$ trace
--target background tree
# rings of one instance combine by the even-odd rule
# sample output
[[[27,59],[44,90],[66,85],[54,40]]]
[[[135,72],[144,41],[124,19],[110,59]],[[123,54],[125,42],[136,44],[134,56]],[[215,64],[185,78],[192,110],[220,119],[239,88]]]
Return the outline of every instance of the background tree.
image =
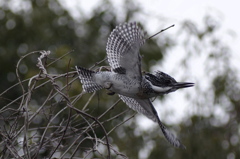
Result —
[[[213,17],[207,15],[204,20],[204,27],[200,28],[193,22],[186,20],[175,37],[170,37],[167,32],[147,42],[141,50],[143,57],[143,68],[149,71],[153,65],[164,59],[162,55],[177,46],[181,46],[186,53],[179,66],[182,72],[188,72],[195,81],[196,85],[194,89],[187,92],[186,97],[189,101],[189,112],[179,124],[168,125],[178,134],[187,148],[186,150],[175,149],[164,140],[157,125],[146,131],[139,128],[138,120],[141,115],[137,115],[124,104],[116,96],[107,96],[105,90],[91,94],[81,94],[81,83],[77,80],[76,72],[72,69],[76,64],[96,70],[100,66],[107,65],[107,61],[102,60],[106,57],[105,49],[108,36],[115,26],[122,22],[138,20],[137,16],[141,13],[141,9],[134,2],[125,1],[126,12],[120,21],[110,1],[103,1],[93,12],[92,16],[86,17],[82,16],[80,20],[76,20],[70,16],[69,12],[58,1],[42,0],[20,1],[17,8],[13,1],[2,1],[0,8],[0,73],[1,91],[0,98],[1,110],[0,153],[2,158],[81,157],[92,158],[97,157],[106,158],[110,152],[111,157],[116,158],[163,158],[226,158],[231,159],[240,157],[239,142],[240,96],[238,71],[231,63],[232,54],[231,49],[224,42],[218,32],[221,26]],[[203,69],[205,74],[203,78],[194,77],[196,68],[192,67],[192,63],[203,58]],[[45,53],[35,50],[50,50],[52,54],[43,58],[38,58]],[[168,99],[168,96],[157,98],[157,102],[163,102]],[[186,78],[186,74],[181,74],[179,80]],[[140,24],[144,26],[144,21],[140,21]]]

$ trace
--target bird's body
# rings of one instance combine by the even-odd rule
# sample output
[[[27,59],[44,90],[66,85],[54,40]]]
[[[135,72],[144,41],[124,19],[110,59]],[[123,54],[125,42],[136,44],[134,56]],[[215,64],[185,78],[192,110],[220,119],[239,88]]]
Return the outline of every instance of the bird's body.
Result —
[[[137,97],[136,95],[139,91],[140,86],[140,82],[138,80],[129,78],[129,77],[123,74],[119,74],[111,71],[105,71],[97,72],[91,71],[81,67],[77,67],[77,68],[81,82],[82,82],[84,91],[90,93],[104,88],[109,90],[109,91],[118,93],[119,94],[131,97]]]
[[[89,93],[105,88],[112,92],[115,92],[122,95],[129,97],[135,98],[146,99],[150,98],[169,93],[175,91],[180,88],[183,88],[193,86],[193,84],[191,83],[181,83],[177,82],[170,76],[162,72],[158,71],[155,75],[153,74],[147,73],[143,76],[141,80],[135,79],[130,78],[124,74],[119,74],[112,71],[103,71],[99,72],[89,71],[86,69],[81,67],[77,67],[81,81],[84,85],[83,86],[84,90]],[[90,80],[92,82],[89,84]],[[94,89],[94,88],[98,88],[99,89]]]
[[[126,23],[116,27],[109,36],[106,49],[107,53],[108,61],[111,67],[111,71],[102,71],[96,72],[80,67],[76,67],[80,79],[83,86],[84,91],[90,93],[104,88],[109,90],[112,92],[117,93],[124,103],[126,103],[129,107],[138,112],[141,113],[150,119],[158,123],[164,135],[169,142],[173,145],[177,147],[184,147],[176,137],[170,133],[162,123],[159,118],[157,113],[150,100],[150,98],[154,97],[175,91],[180,88],[184,88],[193,86],[193,83],[183,82],[176,82],[176,80],[168,75],[164,73],[159,71],[154,74],[148,73],[142,74],[141,67],[141,57],[139,53],[140,47],[144,44],[145,40],[145,33],[138,27],[136,23]]]
[[[96,74],[95,79],[96,80],[98,84],[111,91],[123,95],[131,97],[137,97],[136,95],[139,91],[140,85],[138,80],[129,78],[129,77],[122,74],[118,74],[114,72],[109,72],[105,71],[99,74],[99,73]],[[110,84],[110,88],[109,86]]]

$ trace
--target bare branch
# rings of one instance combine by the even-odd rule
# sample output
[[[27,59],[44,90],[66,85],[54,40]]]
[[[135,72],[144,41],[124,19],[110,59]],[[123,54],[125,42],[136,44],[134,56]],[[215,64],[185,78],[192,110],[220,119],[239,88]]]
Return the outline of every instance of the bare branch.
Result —
[[[2,140],[0,143],[0,152],[2,158],[38,158],[39,156],[47,158],[55,157],[58,151],[62,155],[57,157],[64,158],[67,154],[71,154],[70,158],[76,157],[74,156],[80,153],[83,158],[88,156],[92,153],[96,154],[103,158],[111,158],[111,154],[119,157],[126,158],[126,156],[113,147],[109,141],[109,135],[113,130],[106,130],[105,125],[124,114],[127,111],[119,112],[111,118],[104,118],[112,109],[118,105],[119,99],[114,103],[110,107],[97,117],[95,117],[88,112],[88,108],[92,105],[94,99],[96,99],[96,92],[92,93],[86,100],[85,92],[74,94],[73,88],[74,82],[78,79],[76,71],[69,71],[71,67],[71,58],[68,63],[66,73],[60,74],[53,74],[49,73],[48,67],[54,65],[57,61],[66,59],[72,51],[71,51],[56,59],[50,63],[46,64],[50,54],[50,51],[35,51],[29,53],[22,57],[21,57],[16,66],[16,75],[18,79],[18,82],[2,92],[0,96],[6,103],[0,110],[0,119],[5,123],[1,126],[0,133]],[[32,54],[39,54],[36,66],[38,73],[27,79],[23,79],[18,71],[19,67],[26,57],[34,55]],[[15,99],[9,99],[8,94],[15,91],[20,86],[21,91]],[[106,60],[106,58],[96,63],[89,69],[98,69],[97,66]],[[99,135],[95,129],[100,129],[103,133],[104,137]],[[105,153],[102,153],[99,149],[100,145],[105,147]],[[115,126],[114,128],[123,124],[130,119],[128,119]],[[91,144],[92,146],[86,147],[86,142]],[[47,156],[42,156],[42,154],[47,154]]]

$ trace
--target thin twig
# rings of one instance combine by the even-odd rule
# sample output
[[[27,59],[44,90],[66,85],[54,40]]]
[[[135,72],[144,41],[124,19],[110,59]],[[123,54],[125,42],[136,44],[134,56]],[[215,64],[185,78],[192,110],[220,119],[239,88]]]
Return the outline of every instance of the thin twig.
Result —
[[[161,30],[155,34],[145,39],[148,40],[157,35],[169,29],[170,28],[176,26],[174,24],[166,28]]]
[[[0,143],[1,146],[5,146],[5,155],[3,156],[10,158],[37,158],[42,150],[51,147],[51,152],[47,155],[50,159],[62,147],[66,150],[62,153],[61,159],[68,153],[71,152],[71,158],[82,149],[83,142],[87,140],[92,143],[92,147],[84,147],[85,149],[90,149],[89,153],[98,153],[97,155],[104,157],[106,154],[101,154],[98,149],[98,145],[101,144],[106,146],[107,152],[107,158],[111,158],[111,151],[120,156],[121,153],[117,151],[110,145],[108,137],[109,131],[106,130],[103,124],[111,121],[115,119],[126,112],[126,111],[121,112],[109,119],[103,119],[103,117],[113,109],[119,102],[119,100],[113,104],[97,118],[89,114],[87,109],[96,93],[92,93],[85,104],[81,105],[82,110],[75,108],[78,101],[81,103],[81,99],[85,93],[84,91],[76,95],[70,96],[72,83],[78,79],[76,71],[69,72],[70,64],[71,60],[69,60],[66,73],[60,74],[49,74],[47,68],[49,66],[60,60],[71,52],[65,54],[47,65],[42,61],[49,56],[50,52],[46,51],[36,51],[25,55],[18,61],[16,68],[18,83],[10,87],[1,93],[1,96],[6,94],[7,92],[14,91],[14,88],[20,86],[22,91],[21,95],[14,99],[9,101],[5,106],[1,107],[0,114],[1,118],[10,126],[2,126],[5,128],[0,133],[3,139]],[[18,69],[22,61],[26,58],[26,57],[36,53],[41,53],[37,60],[37,66],[40,72],[28,79],[21,79]],[[69,110],[67,119],[63,118],[56,126],[54,122],[57,119],[61,119],[61,113],[62,115],[67,108]],[[38,91],[45,86],[44,90],[48,90],[50,88],[49,93],[42,97],[37,96]],[[105,141],[100,140],[96,133],[96,128],[100,128],[103,132]],[[38,127],[34,127],[38,118],[47,123]],[[94,69],[108,58],[106,58],[96,63],[89,69]],[[69,139],[75,139],[70,143],[62,144],[62,142]],[[58,85],[58,81],[64,82],[63,86]],[[20,155],[18,154],[20,150],[25,152]],[[3,114],[8,114],[11,112],[6,118]],[[60,99],[54,97],[60,95]],[[16,107],[12,107],[13,104],[18,106]],[[19,141],[20,136],[23,140]],[[23,119],[25,123],[21,124]],[[61,108],[57,107],[61,104]],[[5,145],[6,141],[9,144]],[[35,111],[35,104],[37,108]],[[49,136],[48,133],[52,133]]]
[[[50,63],[45,66],[48,67],[54,63],[60,60],[66,56],[74,51],[75,50],[72,50],[68,52],[63,55]]]

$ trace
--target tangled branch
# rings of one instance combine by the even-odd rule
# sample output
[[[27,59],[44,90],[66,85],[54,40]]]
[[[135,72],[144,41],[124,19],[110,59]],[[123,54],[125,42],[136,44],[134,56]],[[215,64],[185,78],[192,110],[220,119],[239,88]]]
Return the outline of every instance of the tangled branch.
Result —
[[[133,117],[134,115],[120,123],[110,130],[107,130],[103,124],[108,123],[122,115],[125,111],[121,112],[109,119],[103,119],[103,117],[113,109],[119,102],[119,100],[110,107],[98,117],[95,117],[90,114],[88,108],[91,103],[95,93],[91,95],[85,103],[83,99],[86,98],[84,92],[75,94],[72,91],[72,86],[78,77],[76,71],[67,71],[66,73],[60,74],[52,74],[48,72],[48,68],[70,53],[67,53],[47,65],[47,61],[51,51],[35,51],[21,57],[16,66],[16,74],[18,82],[0,94],[0,99],[8,99],[7,94],[11,93],[17,88],[21,88],[21,94],[13,100],[6,100],[8,101],[0,110],[0,117],[1,123],[0,136],[2,140],[0,142],[0,154],[1,158],[36,158],[40,156],[50,158],[81,157],[86,158],[90,156],[96,156],[104,158],[118,157],[127,158],[123,153],[117,151],[111,144],[108,137],[112,131]],[[28,79],[21,79],[21,76],[18,70],[21,62],[27,57],[34,54],[40,54],[37,60],[38,73]],[[91,67],[92,69],[107,59],[103,59]],[[97,131],[101,131],[105,136],[99,136]],[[42,96],[38,96],[42,91],[46,93]],[[70,66],[70,59],[68,65],[68,70]],[[100,146],[102,150],[98,150]]]

